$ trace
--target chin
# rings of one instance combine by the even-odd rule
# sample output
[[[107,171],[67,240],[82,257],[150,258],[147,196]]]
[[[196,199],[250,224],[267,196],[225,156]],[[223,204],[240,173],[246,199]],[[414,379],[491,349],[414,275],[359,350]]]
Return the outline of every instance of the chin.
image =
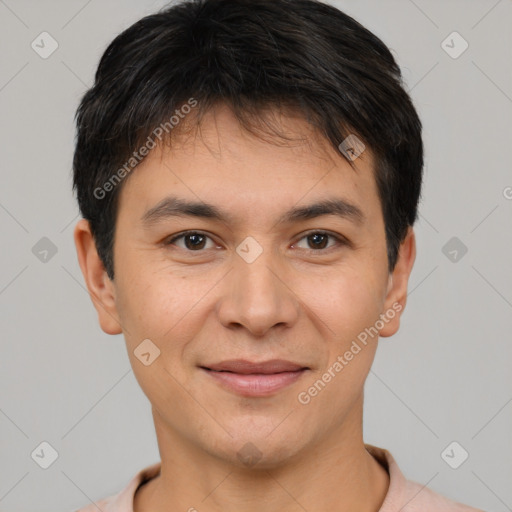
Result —
[[[290,432],[284,429],[278,434],[274,426],[272,429],[264,428],[254,428],[235,431],[227,429],[234,437],[226,436],[215,443],[215,447],[210,446],[208,451],[216,457],[222,459],[229,464],[241,469],[260,470],[266,470],[275,469],[290,463],[298,454],[303,446],[304,440],[303,435],[298,439]],[[302,429],[294,428],[295,434]]]

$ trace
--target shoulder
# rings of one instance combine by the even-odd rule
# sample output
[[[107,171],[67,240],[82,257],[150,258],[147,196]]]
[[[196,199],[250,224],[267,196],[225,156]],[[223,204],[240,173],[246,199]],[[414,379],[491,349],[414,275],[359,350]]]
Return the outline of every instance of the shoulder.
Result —
[[[381,506],[379,512],[434,512],[485,512],[480,509],[477,509],[452,500],[433,491],[425,486],[413,481],[407,480],[403,474],[394,458],[389,451],[372,445],[365,444],[367,451],[385,468],[389,475],[390,479],[389,489]]]
[[[101,500],[97,501],[77,510],[73,510],[72,512],[98,512],[99,509],[103,512],[108,512],[116,510],[112,508],[118,495],[114,496],[110,496]]]
[[[405,505],[401,512],[425,512],[425,510],[434,510],[437,512],[483,512],[485,511],[452,500],[435,492],[421,484],[406,479],[404,493]]]
[[[72,511],[73,512],[98,512],[99,509],[105,512],[109,511],[110,506],[113,502],[115,496],[112,496],[90,504],[88,506]]]
[[[129,482],[126,487],[116,494],[90,504],[83,508],[71,512],[98,512],[99,510],[103,512],[133,512],[133,503],[135,494],[139,486],[153,478],[159,474],[161,467],[161,463],[159,462],[145,468],[138,472]]]

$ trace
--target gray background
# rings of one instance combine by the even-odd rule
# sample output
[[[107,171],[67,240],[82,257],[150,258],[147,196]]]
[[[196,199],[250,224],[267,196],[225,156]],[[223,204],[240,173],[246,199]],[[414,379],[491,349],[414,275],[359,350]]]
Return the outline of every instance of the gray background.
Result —
[[[407,477],[449,497],[490,511],[512,510],[512,379],[510,375],[512,315],[512,187],[511,143],[512,123],[512,1],[343,0],[335,3],[382,38],[397,58],[424,125],[427,162],[421,216],[417,226],[418,256],[411,278],[408,304],[398,335],[382,340],[366,387],[364,441],[389,449]],[[0,0],[0,57],[1,159],[0,222],[3,246],[0,267],[1,344],[0,371],[0,511],[69,511],[121,490],[138,470],[159,460],[150,408],[131,371],[122,336],[108,337],[100,329],[77,262],[72,233],[79,215],[71,189],[71,168],[74,134],[73,114],[84,91],[90,86],[100,55],[112,38],[129,24],[165,5],[162,1],[76,0],[70,1]],[[51,444],[60,456],[46,471],[30,457],[43,440]],[[30,47],[42,31],[48,31],[60,46],[45,60]],[[452,469],[440,454],[455,440],[470,454],[458,469]],[[455,59],[440,44],[455,30],[469,43],[469,48]],[[41,262],[42,238],[49,238],[58,251]],[[446,41],[452,54],[462,49],[460,38]],[[460,458],[460,447],[450,453],[452,463]],[[442,249],[453,236],[455,245]],[[463,256],[461,243],[469,250]]]

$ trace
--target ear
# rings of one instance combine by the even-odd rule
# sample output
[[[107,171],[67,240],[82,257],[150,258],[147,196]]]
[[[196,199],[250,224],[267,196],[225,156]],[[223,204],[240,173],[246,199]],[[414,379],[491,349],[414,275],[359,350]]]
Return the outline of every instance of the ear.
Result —
[[[105,333],[114,335],[122,333],[122,329],[116,307],[115,298],[115,290],[113,282],[109,278],[101,260],[98,255],[95,242],[91,231],[89,222],[82,218],[75,227],[74,234],[74,239],[80,267],[86,283],[91,299],[98,314],[100,326]]]
[[[386,337],[391,336],[398,331],[400,324],[400,317],[405,307],[407,299],[407,290],[408,282],[416,256],[416,246],[415,235],[412,227],[409,227],[406,237],[400,246],[397,261],[393,272],[389,275],[388,282],[388,289],[384,305],[384,309],[382,313],[385,317],[385,325],[380,331],[380,337]]]

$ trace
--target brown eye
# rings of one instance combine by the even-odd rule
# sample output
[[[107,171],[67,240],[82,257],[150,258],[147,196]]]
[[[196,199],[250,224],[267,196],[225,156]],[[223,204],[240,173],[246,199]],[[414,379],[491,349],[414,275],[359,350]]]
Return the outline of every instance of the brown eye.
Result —
[[[327,246],[329,236],[324,234],[316,233],[317,234],[310,235],[307,237],[309,242],[310,242],[310,247],[314,249],[323,249]]]
[[[186,232],[174,237],[166,242],[166,245],[175,245],[183,249],[191,251],[199,251],[206,248],[212,248],[215,246],[209,237],[201,233],[192,231],[190,232]],[[208,239],[212,242],[210,247],[206,247]],[[183,245],[175,243],[179,240],[183,240]]]
[[[312,251],[319,251],[332,248],[337,245],[346,245],[343,239],[339,237],[329,233],[321,231],[314,231],[316,232],[311,232],[302,237],[296,245],[301,249],[304,249]],[[300,247],[299,244],[302,240],[306,240],[306,246]],[[329,240],[335,241],[329,245]]]
[[[202,235],[198,234],[194,234],[190,235],[185,235],[183,238],[185,242],[185,246],[189,249],[191,250],[200,249],[204,248],[206,238]]]

